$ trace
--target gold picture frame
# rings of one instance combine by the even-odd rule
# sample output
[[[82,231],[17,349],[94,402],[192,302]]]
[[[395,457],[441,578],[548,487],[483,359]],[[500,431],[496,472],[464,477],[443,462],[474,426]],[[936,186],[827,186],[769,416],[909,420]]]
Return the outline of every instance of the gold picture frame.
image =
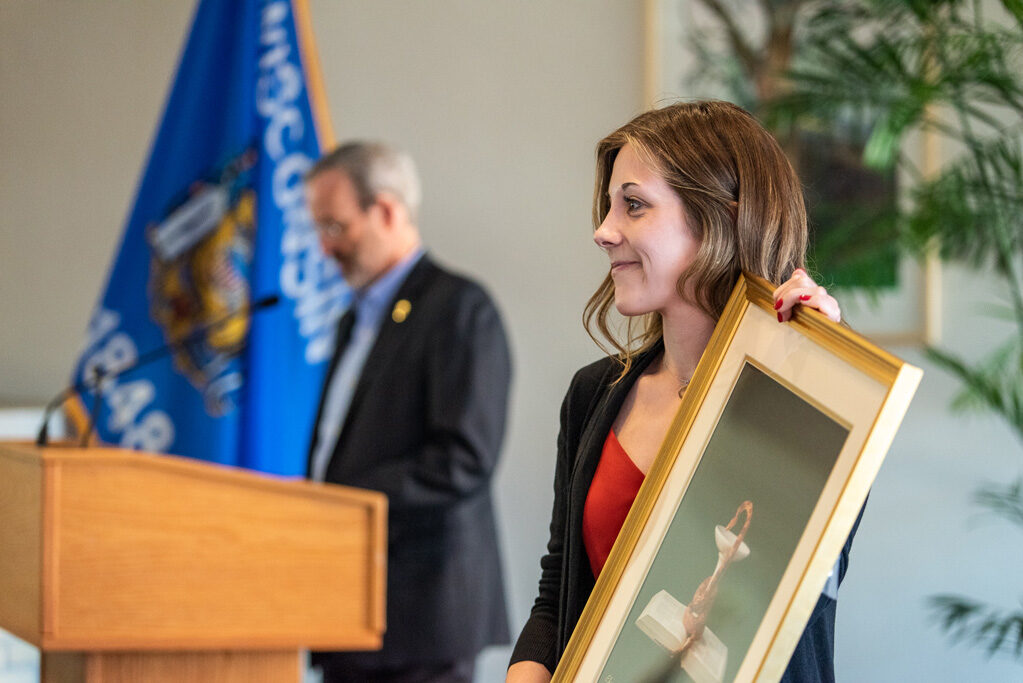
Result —
[[[721,663],[718,676],[701,680],[773,682],[781,676],[867,496],[870,487],[923,373],[813,310],[797,308],[790,322],[779,324],[773,307],[771,283],[745,274],[738,281],[652,467],[641,488],[554,675],[554,681],[620,683],[645,680],[659,672],[671,674],[662,680],[682,680],[681,667]],[[706,630],[684,657],[672,656],[671,638],[666,613],[699,603],[697,596],[712,577],[717,601],[704,615]],[[705,660],[695,661],[695,646],[704,647]]]

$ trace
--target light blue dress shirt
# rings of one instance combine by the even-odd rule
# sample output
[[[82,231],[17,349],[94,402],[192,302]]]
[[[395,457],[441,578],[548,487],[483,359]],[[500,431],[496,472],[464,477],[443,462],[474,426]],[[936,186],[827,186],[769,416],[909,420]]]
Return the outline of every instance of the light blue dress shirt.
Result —
[[[316,427],[318,434],[316,450],[313,454],[310,470],[310,479],[323,482],[330,459],[351,405],[354,392],[368,356],[377,338],[386,313],[392,300],[412,269],[423,255],[423,251],[420,247],[363,290],[356,293],[354,301],[356,320],[350,341],[330,378],[319,423]]]

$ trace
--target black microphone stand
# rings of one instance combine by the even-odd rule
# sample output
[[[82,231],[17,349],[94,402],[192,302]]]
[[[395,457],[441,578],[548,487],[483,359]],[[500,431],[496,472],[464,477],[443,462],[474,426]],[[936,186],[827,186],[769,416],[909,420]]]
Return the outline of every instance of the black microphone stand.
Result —
[[[42,424],[37,434],[36,441],[37,446],[42,447],[46,445],[48,441],[48,428],[49,420],[55,410],[72,396],[80,391],[81,387],[77,383],[64,389],[52,400],[47,405],[44,410],[43,419]]]
[[[93,387],[94,391],[93,402],[89,414],[89,421],[87,426],[83,433],[79,443],[79,447],[84,448],[88,446],[88,441],[94,429],[101,404],[103,389],[103,381],[107,376],[105,369],[102,365],[97,365],[93,373]],[[137,361],[132,367],[139,367],[145,363]],[[132,369],[127,367],[126,371]]]
[[[87,383],[83,386],[76,383],[60,392],[47,406],[44,412],[43,422],[37,435],[36,445],[40,447],[46,446],[48,441],[48,424],[53,412],[69,398],[83,389],[92,389],[94,394],[87,427],[80,438],[80,446],[85,448],[95,426],[101,405],[104,382],[110,380],[149,364],[182,348],[200,338],[201,336],[227,322],[237,314],[246,310],[253,313],[276,305],[280,300],[278,295],[268,295],[239,310],[233,311],[174,340],[140,355],[129,366],[110,371],[100,363],[95,366]]]

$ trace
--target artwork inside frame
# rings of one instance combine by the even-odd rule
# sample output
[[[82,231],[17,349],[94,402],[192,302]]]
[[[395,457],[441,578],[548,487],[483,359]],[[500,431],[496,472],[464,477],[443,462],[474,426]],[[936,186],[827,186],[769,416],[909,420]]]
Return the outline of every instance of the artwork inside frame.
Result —
[[[811,235],[809,268],[842,304],[844,318],[859,332],[884,347],[939,343],[941,328],[941,266],[936,254],[918,261],[899,252],[895,244],[893,208],[913,182],[912,176],[929,177],[938,171],[942,151],[936,132],[912,136],[903,149],[903,172],[883,173],[867,168],[861,159],[870,122],[837,118],[814,125],[771,129],[794,164],[805,188]],[[799,62],[801,20],[814,4],[793,0],[770,3],[747,3],[742,0],[645,0],[644,106],[659,106],[680,99],[722,99],[733,101],[761,117],[764,101],[777,94],[785,70]],[[763,7],[770,7],[776,16],[767,19]]]
[[[779,680],[825,584],[923,373],[814,311],[798,310],[790,323],[778,324],[770,296],[774,286],[756,277],[742,276],[722,316],[656,460],[643,485],[557,669],[553,680],[608,683],[651,680],[706,683]]]

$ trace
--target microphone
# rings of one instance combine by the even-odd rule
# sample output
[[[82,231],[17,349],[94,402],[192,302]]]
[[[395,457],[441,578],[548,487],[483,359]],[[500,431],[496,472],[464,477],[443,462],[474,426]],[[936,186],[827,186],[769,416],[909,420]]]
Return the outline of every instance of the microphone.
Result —
[[[235,310],[211,322],[194,329],[180,337],[139,356],[129,365],[109,374],[100,364],[95,368],[91,377],[83,383],[74,383],[64,389],[47,404],[36,440],[36,445],[43,448],[48,442],[48,425],[54,411],[72,396],[86,389],[94,389],[95,394],[88,427],[83,433],[80,445],[84,447],[94,428],[99,409],[104,381],[115,378],[171,354],[210,331],[222,325],[239,313],[246,311],[253,313],[275,306],[281,301],[279,295],[273,294],[261,298],[240,309]]]

